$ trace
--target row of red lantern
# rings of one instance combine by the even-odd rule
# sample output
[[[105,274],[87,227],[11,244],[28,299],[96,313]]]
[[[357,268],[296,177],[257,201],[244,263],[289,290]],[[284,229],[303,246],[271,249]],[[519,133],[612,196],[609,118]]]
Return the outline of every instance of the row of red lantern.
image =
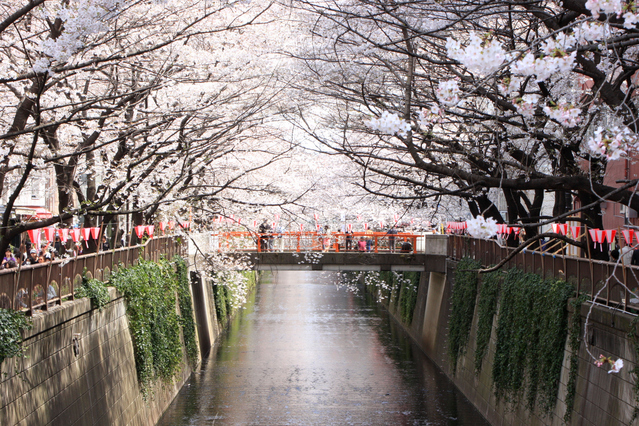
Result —
[[[56,232],[62,242],[66,243],[70,235],[74,242],[79,242],[81,237],[85,241],[92,239],[98,240],[100,232],[100,227],[82,228],[74,228],[70,229],[66,228],[60,228],[58,229],[51,227],[39,229],[32,229],[27,231],[32,244],[37,245],[39,242],[42,234],[48,242],[52,242],[55,240]]]
[[[458,233],[462,233],[466,228],[467,230],[467,224],[464,220],[464,222],[447,222],[447,228],[449,232]]]
[[[511,227],[506,224],[497,224],[498,229],[497,230],[497,234],[505,235],[509,235],[515,233],[513,234],[518,235],[521,229],[520,227]]]
[[[588,230],[592,240],[595,248],[597,243],[601,245],[605,242],[612,243],[614,240],[617,231],[613,229],[609,230],[593,229]]]
[[[149,235],[150,238],[153,238],[155,226],[151,225],[139,225],[134,227],[137,236],[141,239],[145,233]],[[167,227],[170,231],[174,229],[176,224],[175,221],[170,221],[166,222],[160,222],[159,225],[160,229],[165,236]],[[181,228],[186,229],[190,228],[191,222],[181,222],[179,225]]]
[[[49,227],[45,228],[41,228],[28,230],[27,232],[33,245],[40,243],[39,242],[42,235],[47,242],[54,242],[57,233],[62,243],[66,243],[70,236],[75,243],[83,239],[86,243],[91,239],[98,240],[100,233],[100,227],[78,228],[60,228]],[[135,226],[135,232],[141,239],[145,232],[152,238],[154,231],[154,225]],[[160,229],[164,232],[167,227],[171,230],[176,226],[173,220],[168,222],[160,222]],[[185,229],[190,227],[190,222],[184,222],[179,225]]]

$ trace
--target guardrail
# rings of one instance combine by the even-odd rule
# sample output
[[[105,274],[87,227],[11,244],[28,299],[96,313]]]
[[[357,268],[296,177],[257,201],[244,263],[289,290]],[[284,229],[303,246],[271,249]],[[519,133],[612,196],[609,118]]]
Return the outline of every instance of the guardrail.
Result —
[[[64,300],[73,300],[75,293],[75,289],[82,283],[82,275],[85,268],[92,277],[99,279],[107,279],[110,272],[120,265],[129,266],[136,263],[139,258],[157,261],[162,256],[170,258],[177,254],[181,254],[182,246],[174,237],[158,237],[149,240],[143,245],[128,247],[90,254],[33,265],[26,265],[15,268],[0,270],[0,308],[18,310],[31,314],[36,310],[46,311],[52,306],[59,304]]]
[[[367,243],[367,247],[364,251],[377,253],[384,252],[393,252],[416,253],[419,241],[423,244],[424,235],[420,235],[407,233],[389,234],[385,232],[377,232],[373,233],[357,232],[352,234],[340,233],[299,232],[267,233],[263,234],[251,232],[223,232],[213,234],[213,237],[218,239],[217,247],[218,251],[296,252],[306,251],[351,252],[359,251],[357,244],[362,239]],[[410,242],[410,248],[402,243]],[[349,245],[349,236],[351,236]]]
[[[629,293],[627,287],[639,295],[639,267],[624,265],[622,261],[616,262],[609,262],[557,254],[553,255],[532,250],[526,250],[517,254],[505,264],[504,268],[516,268],[543,276],[563,279],[574,284],[578,293],[583,292],[590,295],[591,299],[602,304],[635,313],[639,313],[639,300]],[[476,239],[464,236],[450,235],[448,243],[448,258],[458,260],[465,256],[478,260],[485,266],[497,264],[511,254],[514,248],[501,246],[493,240]]]

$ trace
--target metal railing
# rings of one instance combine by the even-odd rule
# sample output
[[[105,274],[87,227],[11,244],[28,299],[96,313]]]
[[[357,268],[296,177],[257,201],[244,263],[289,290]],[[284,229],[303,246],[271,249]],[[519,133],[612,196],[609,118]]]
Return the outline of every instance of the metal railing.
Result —
[[[553,277],[563,279],[574,284],[578,293],[586,293],[596,302],[635,313],[639,312],[639,300],[629,293],[627,287],[639,295],[639,267],[625,265],[622,261],[616,262],[610,262],[557,254],[549,254],[531,250],[525,250],[515,255],[504,265],[504,269],[517,268],[524,271],[538,274],[545,278]],[[448,257],[457,260],[463,257],[469,257],[478,260],[485,266],[497,264],[510,255],[514,248],[501,246],[493,240],[476,239],[464,236],[452,235],[448,237]]]
[[[339,233],[299,232],[270,233],[262,234],[251,232],[220,232],[212,235],[217,239],[217,247],[219,251],[246,251],[269,252],[291,252],[314,251],[342,252],[346,251],[353,252],[359,251],[357,244],[363,238],[367,245],[367,252],[381,253],[386,252],[395,252],[416,253],[418,240],[423,240],[425,236],[407,233],[389,234],[385,232],[366,233],[360,232],[351,234]],[[406,242],[410,243],[410,247],[402,245]]]
[[[182,254],[182,246],[175,237],[158,237],[148,240],[145,244],[106,251],[69,258],[56,260],[41,264],[19,266],[15,268],[0,270],[0,308],[18,310],[31,314],[36,310],[46,311],[52,306],[59,304],[64,300],[72,300],[75,295],[75,289],[82,284],[82,275],[86,268],[87,274],[94,278],[104,280],[108,279],[110,272],[122,265],[126,267],[133,265],[141,258],[148,260],[158,261],[163,256],[170,259],[176,254]]]

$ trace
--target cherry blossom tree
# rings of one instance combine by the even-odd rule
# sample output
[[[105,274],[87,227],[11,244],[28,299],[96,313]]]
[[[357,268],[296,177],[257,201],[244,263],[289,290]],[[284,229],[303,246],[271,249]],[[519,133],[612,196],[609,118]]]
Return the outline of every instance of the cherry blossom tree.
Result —
[[[122,214],[135,214],[137,222],[150,221],[163,210],[179,214],[180,208],[205,199],[217,202],[248,173],[260,172],[288,149],[280,138],[276,143],[262,143],[270,132],[268,120],[277,115],[278,85],[273,76],[275,65],[265,53],[269,45],[245,41],[274,19],[268,3],[253,5],[241,1],[216,4],[207,1],[51,0],[3,5],[0,32],[3,38],[0,82],[3,111],[2,160],[0,164],[0,190],[7,201],[0,234],[4,250],[13,236],[30,229],[68,221],[81,214],[89,227],[97,216],[109,221]],[[53,170],[58,187],[59,213],[49,220],[11,226],[9,220],[13,203],[38,170]],[[256,157],[250,167],[227,167],[241,157]]]
[[[395,198],[411,197],[418,199],[452,196],[466,200],[473,215],[483,214],[505,222],[495,204],[495,189],[500,191],[508,206],[508,221],[529,224],[529,235],[535,235],[537,223],[553,218],[562,220],[573,215],[573,200],[578,199],[584,223],[592,227],[601,227],[600,202],[607,199],[639,209],[639,200],[633,194],[637,182],[623,182],[620,189],[603,184],[607,161],[637,152],[636,107],[634,101],[634,77],[637,70],[634,5],[617,2],[484,3],[472,1],[423,1],[404,3],[351,0],[297,3],[310,17],[309,36],[314,42],[313,49],[300,49],[291,55],[304,61],[311,93],[325,95],[327,104],[339,105],[339,113],[327,115],[321,111],[303,111],[298,122],[323,145],[350,158],[359,168],[363,183],[369,191]],[[316,132],[308,123],[324,120],[337,131],[333,137]],[[554,207],[550,214],[541,213],[549,194]]]

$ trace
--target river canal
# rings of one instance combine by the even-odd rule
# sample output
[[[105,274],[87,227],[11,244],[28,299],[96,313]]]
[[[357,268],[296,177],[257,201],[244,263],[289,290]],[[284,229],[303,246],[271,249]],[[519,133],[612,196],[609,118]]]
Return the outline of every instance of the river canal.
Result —
[[[203,361],[201,369],[193,374],[160,421],[159,425],[399,425],[489,425],[486,421],[433,363],[428,360],[387,314],[385,310],[361,294],[355,294],[334,284],[336,275],[325,272],[278,272],[258,286],[257,292],[235,319],[215,350]]]

